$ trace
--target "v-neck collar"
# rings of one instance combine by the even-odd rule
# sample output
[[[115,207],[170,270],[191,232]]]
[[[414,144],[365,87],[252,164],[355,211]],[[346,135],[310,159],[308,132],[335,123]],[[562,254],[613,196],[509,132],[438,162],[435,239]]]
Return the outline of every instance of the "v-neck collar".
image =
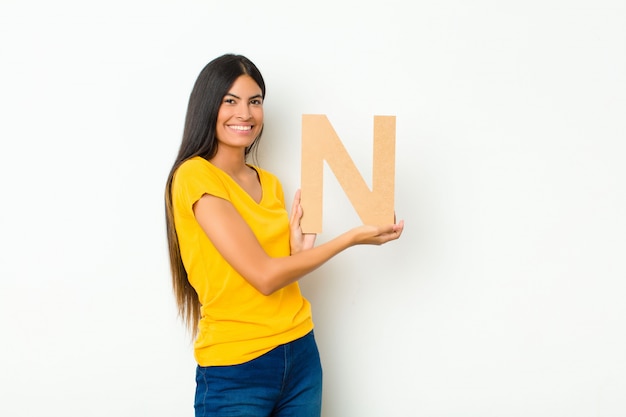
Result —
[[[236,181],[227,173],[223,170],[215,165],[211,162],[203,158],[203,159],[219,172],[223,176],[227,178],[231,182],[256,205],[261,205],[264,199],[265,195],[265,190],[262,172],[260,168],[250,164],[245,165],[254,170],[257,176],[257,178],[261,187],[261,197],[258,202],[254,198]]]

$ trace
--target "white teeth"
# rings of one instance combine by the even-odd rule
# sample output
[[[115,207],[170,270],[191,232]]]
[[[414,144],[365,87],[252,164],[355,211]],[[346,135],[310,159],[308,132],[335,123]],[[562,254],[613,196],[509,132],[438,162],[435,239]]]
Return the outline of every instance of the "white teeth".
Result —
[[[252,126],[245,126],[231,125],[230,127],[235,130],[246,131],[251,130]]]

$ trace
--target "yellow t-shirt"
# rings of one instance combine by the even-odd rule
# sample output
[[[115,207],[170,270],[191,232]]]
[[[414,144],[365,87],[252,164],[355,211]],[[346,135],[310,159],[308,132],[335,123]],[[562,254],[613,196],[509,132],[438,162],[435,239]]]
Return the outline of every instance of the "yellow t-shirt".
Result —
[[[310,303],[301,295],[298,282],[291,284],[268,296],[261,294],[230,266],[216,249],[196,220],[192,207],[205,193],[230,201],[247,223],[266,252],[273,257],[290,256],[289,225],[281,184],[274,175],[257,167],[253,167],[258,173],[263,193],[260,203],[256,203],[229,175],[201,157],[194,157],[184,162],[177,170],[173,178],[172,193],[175,225],[182,258],[190,282],[198,294],[201,305],[201,317],[198,336],[194,344],[195,358],[200,366],[234,365],[243,363],[258,357],[281,344],[287,343],[305,335],[313,329]]]

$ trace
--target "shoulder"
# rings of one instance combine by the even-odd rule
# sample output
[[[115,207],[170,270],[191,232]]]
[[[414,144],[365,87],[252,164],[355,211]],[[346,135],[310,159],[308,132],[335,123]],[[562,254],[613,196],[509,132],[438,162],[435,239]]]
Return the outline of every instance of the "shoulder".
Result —
[[[198,156],[186,160],[176,169],[175,176],[182,176],[206,172],[210,172],[213,170],[211,168],[212,166],[208,161]]]
[[[276,175],[271,172],[261,168],[257,166],[252,166],[258,173],[264,191],[276,196],[282,201],[284,201],[284,193],[282,185],[279,179]]]
[[[251,165],[252,168],[256,170],[261,180],[264,180],[268,182],[276,183],[280,183],[280,182],[277,176],[271,172],[264,169],[260,167],[255,165]]]
[[[176,170],[174,174],[174,183],[184,183],[190,181],[196,181],[219,180],[220,174],[217,168],[213,166],[210,162],[201,157],[193,157],[183,162]]]
[[[177,168],[173,178],[172,189],[173,196],[179,195],[184,197],[193,203],[205,193],[212,194],[224,198],[228,195],[227,186],[218,169],[206,160],[200,157],[194,157],[185,161]]]
[[[258,173],[261,182],[265,187],[269,187],[273,189],[280,189],[282,192],[282,185],[279,179],[276,175],[271,172],[256,166],[252,166]]]

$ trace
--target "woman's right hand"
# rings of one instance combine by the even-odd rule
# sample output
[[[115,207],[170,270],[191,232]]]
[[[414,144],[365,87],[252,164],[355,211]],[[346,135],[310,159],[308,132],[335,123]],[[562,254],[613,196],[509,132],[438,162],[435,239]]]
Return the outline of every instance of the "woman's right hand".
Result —
[[[380,245],[397,239],[401,236],[404,226],[404,221],[402,220],[396,224],[383,226],[363,225],[352,229],[353,237],[353,241],[355,245],[365,244],[376,245]]]

